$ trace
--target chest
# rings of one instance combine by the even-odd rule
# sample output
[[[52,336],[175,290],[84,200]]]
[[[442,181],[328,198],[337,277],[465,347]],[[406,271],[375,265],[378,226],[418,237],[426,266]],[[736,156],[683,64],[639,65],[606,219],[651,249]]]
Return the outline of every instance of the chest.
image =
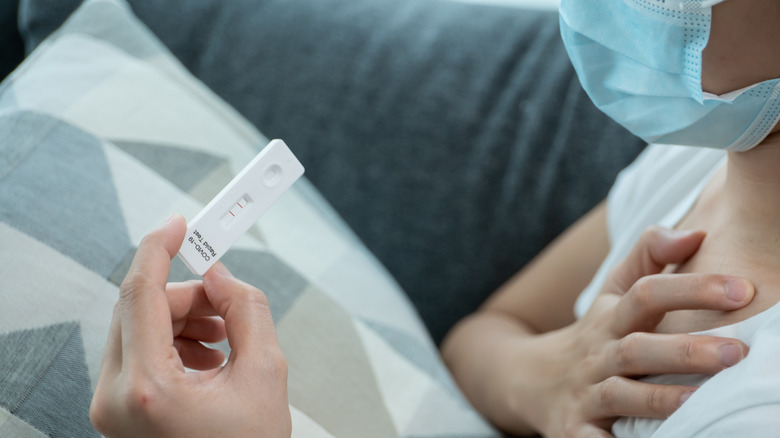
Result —
[[[689,273],[721,274],[738,276],[747,279],[752,282],[755,288],[755,294],[753,300],[743,308],[728,312],[713,310],[692,309],[669,312],[658,326],[657,331],[661,333],[684,333],[708,330],[740,322],[767,310],[780,302],[780,276],[775,272],[762,269],[759,265],[747,263],[743,260],[738,260],[734,257],[723,257],[721,252],[711,253],[706,250],[684,264],[668,269],[668,272],[684,274]],[[716,243],[711,247],[720,247]]]
[[[730,275],[745,278],[752,282],[755,288],[755,296],[747,306],[731,312],[695,309],[669,312],[657,328],[658,333],[679,333],[703,331],[740,322],[769,309],[780,301],[780,271],[776,257],[768,256],[772,248],[780,243],[771,241],[776,238],[765,234],[752,234],[740,229],[739,224],[724,222],[722,214],[718,214],[718,208],[723,208],[717,196],[722,187],[724,175],[718,171],[704,190],[697,201],[680,221],[675,228],[704,230],[708,233],[697,253],[684,263],[668,267],[664,272],[680,274],[713,274]]]

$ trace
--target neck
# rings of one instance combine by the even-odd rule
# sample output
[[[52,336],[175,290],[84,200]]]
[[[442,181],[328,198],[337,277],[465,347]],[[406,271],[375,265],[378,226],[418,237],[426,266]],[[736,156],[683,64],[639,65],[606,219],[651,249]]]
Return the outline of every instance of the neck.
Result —
[[[734,275],[749,279],[756,287],[756,295],[748,306],[733,312],[681,311],[668,313],[657,330],[672,333],[699,331],[737,322],[754,315],[780,302],[780,133],[768,137],[762,144],[747,152],[729,153],[727,166],[715,174],[686,218],[679,224],[684,229],[704,229],[708,234],[697,252],[691,259],[675,267],[673,272],[686,273],[695,272]]]
[[[759,146],[749,151],[738,153],[729,153],[725,181],[720,195],[719,210],[720,224],[735,232],[734,237],[744,244],[750,245],[753,251],[757,250],[765,256],[770,252],[780,261],[780,132],[769,135]]]

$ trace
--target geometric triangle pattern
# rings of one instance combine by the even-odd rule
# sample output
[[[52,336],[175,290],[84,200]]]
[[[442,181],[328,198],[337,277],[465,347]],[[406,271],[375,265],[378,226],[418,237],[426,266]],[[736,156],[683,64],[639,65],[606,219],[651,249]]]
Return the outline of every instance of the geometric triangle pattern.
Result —
[[[90,376],[96,376],[117,289],[126,274],[141,236],[175,211],[192,218],[256,152],[264,137],[177,63],[123,2],[116,0],[87,0],[60,31],[52,35],[0,88],[0,225],[0,256],[4,261],[3,279],[9,287],[0,290],[0,321],[6,321],[3,312],[18,312],[0,337],[0,408],[0,437],[8,429],[59,436],[96,436],[89,423]],[[222,259],[235,276],[265,291],[289,371],[288,390],[296,437],[480,437],[497,435],[468,404],[453,383],[407,297],[315,189],[304,182],[295,185]],[[171,264],[170,281],[196,279],[177,257]]]
[[[112,142],[117,146],[167,179],[184,192],[188,191],[221,164],[226,163],[225,159],[187,148],[123,140]]]
[[[310,285],[307,280],[271,253],[262,251],[250,250],[239,248],[234,248],[224,254],[221,260],[236,277],[256,287],[265,293],[269,301],[269,305],[274,321],[281,321],[288,311]]]
[[[0,404],[8,411],[51,437],[96,437],[100,435],[91,427],[88,419],[91,396],[91,387],[84,358],[84,351],[78,323],[70,322],[39,328],[8,333],[0,336]]]
[[[70,125],[45,115],[20,112],[0,116],[0,156],[17,158],[12,167],[6,167],[3,173],[5,187],[0,193],[0,220],[34,237],[103,276],[107,277],[131,246],[112,179],[101,144],[96,138]],[[31,129],[29,123],[37,124],[37,128]]]
[[[452,398],[438,388],[434,388],[426,394],[417,407],[412,417],[402,431],[401,436],[416,436],[425,437],[438,436],[447,436],[452,438],[475,437],[485,438],[494,436],[485,422],[480,422],[477,414],[474,410],[454,402]],[[446,419],[446,424],[442,425],[442,419]],[[446,435],[443,431],[450,431]]]
[[[494,435],[490,427],[481,419],[461,396],[454,396],[451,391],[434,380],[424,371],[398,352],[387,340],[362,323],[356,323],[362,342],[369,357],[384,400],[400,435],[446,435],[451,437],[474,436],[489,437]]]
[[[47,436],[22,420],[11,414],[0,406],[0,436],[4,437],[25,438],[47,438]]]
[[[395,349],[400,354],[418,367],[418,368],[440,384],[440,386],[450,392],[451,396],[460,401],[463,406],[467,405],[467,400],[463,399],[454,382],[448,373],[441,368],[440,364],[440,360],[437,353],[420,345],[418,341],[410,336],[392,327],[373,321],[361,317],[362,321]]]
[[[314,289],[310,289],[305,292],[277,325],[277,333],[280,345],[288,363],[288,389],[290,403],[302,411],[333,435],[339,437],[371,438],[395,437],[399,436],[380,394],[374,372],[351,318],[341,307],[324,294]]]

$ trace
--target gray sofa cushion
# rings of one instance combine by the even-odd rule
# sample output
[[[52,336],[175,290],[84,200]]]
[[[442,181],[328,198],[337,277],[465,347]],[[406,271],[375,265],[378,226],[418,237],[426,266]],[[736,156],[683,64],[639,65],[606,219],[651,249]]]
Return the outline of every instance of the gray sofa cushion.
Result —
[[[579,86],[559,39],[556,13],[428,0],[206,0],[130,1],[135,12],[171,50],[200,79],[270,137],[280,137],[293,144],[312,181],[407,291],[437,342],[453,323],[480,304],[492,291],[528,261],[558,233],[605,196],[617,172],[640,152],[643,144],[595,109]],[[23,0],[20,26],[30,50],[74,9],[79,0]]]
[[[24,45],[17,28],[18,1],[14,0],[7,0],[0,3],[0,81],[4,78],[22,61],[24,54]]]

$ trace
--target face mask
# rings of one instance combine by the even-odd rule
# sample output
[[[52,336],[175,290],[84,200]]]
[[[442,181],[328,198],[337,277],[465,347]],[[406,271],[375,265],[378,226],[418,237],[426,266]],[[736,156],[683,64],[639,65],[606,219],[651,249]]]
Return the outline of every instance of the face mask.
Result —
[[[769,134],[780,118],[780,79],[770,80],[721,96],[704,93],[701,86],[702,52],[709,38],[712,6],[725,0],[561,0],[560,21],[563,40],[582,85],[597,107],[646,142],[711,147],[736,151],[745,151],[757,145]]]

